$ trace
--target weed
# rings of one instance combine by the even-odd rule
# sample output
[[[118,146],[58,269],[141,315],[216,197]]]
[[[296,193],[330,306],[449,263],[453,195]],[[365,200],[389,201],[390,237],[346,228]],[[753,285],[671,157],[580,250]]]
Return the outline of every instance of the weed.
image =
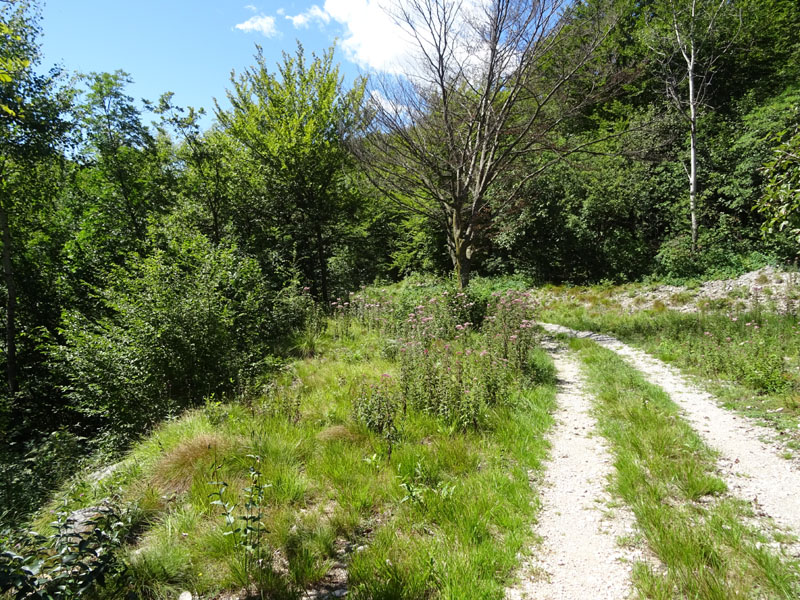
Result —
[[[397,425],[397,415],[399,408],[398,394],[388,374],[384,374],[380,383],[363,387],[361,393],[356,396],[353,409],[355,419],[371,431],[377,434],[388,444],[388,458],[391,458],[392,447],[399,437],[399,433]]]

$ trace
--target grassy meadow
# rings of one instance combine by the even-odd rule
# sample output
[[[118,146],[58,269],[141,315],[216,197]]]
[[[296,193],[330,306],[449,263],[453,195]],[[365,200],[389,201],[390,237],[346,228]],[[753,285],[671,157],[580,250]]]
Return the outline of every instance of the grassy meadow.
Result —
[[[729,300],[710,308],[708,302],[698,301],[699,310],[692,312],[670,310],[657,301],[650,308],[639,310],[623,309],[617,300],[620,292],[609,288],[577,289],[571,297],[545,302],[540,319],[577,329],[611,334],[623,341],[634,345],[694,376],[701,385],[722,401],[723,405],[755,419],[775,429],[786,448],[787,458],[793,456],[800,447],[800,321],[795,313],[782,314],[774,311],[775,306]]]

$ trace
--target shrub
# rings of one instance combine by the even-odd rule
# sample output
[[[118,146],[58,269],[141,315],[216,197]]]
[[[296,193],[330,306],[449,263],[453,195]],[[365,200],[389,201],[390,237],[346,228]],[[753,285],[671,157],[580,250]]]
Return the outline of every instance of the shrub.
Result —
[[[165,417],[210,396],[228,391],[260,370],[260,363],[267,358],[270,343],[282,334],[272,313],[275,309],[287,323],[287,331],[300,324],[305,306],[294,292],[276,296],[269,288],[255,260],[240,255],[235,248],[214,248],[204,236],[196,234],[168,242],[166,248],[113,273],[113,285],[99,294],[109,315],[93,323],[77,312],[66,312],[63,322],[63,343],[51,348],[51,354],[66,381],[65,392],[75,408],[100,427],[131,438]]]

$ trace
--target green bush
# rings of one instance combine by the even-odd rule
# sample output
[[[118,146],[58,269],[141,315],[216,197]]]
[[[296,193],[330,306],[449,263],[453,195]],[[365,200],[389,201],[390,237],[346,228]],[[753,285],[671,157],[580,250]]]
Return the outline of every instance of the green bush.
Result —
[[[168,241],[165,248],[133,263],[126,272],[120,268],[112,275],[113,284],[99,294],[109,315],[94,322],[77,312],[64,313],[63,343],[51,348],[52,357],[66,380],[65,391],[73,406],[96,426],[130,439],[169,415],[199,402],[205,397],[234,390],[260,369],[260,362],[268,358],[269,343],[301,326],[306,305],[293,293],[276,294],[270,290],[255,260],[239,255],[235,248],[214,247],[203,235],[191,234]]]

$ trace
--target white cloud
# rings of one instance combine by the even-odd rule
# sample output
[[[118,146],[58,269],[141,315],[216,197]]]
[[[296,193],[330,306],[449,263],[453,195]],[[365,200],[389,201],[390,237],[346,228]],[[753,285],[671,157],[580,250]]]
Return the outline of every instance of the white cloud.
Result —
[[[247,10],[248,10],[252,12],[257,12],[257,7],[251,4],[250,4],[243,7]]]
[[[317,4],[296,15],[284,15],[297,28],[305,28],[312,24],[327,25],[334,22],[342,27],[340,46],[348,59],[369,71],[393,74],[411,73],[415,71],[420,49],[417,41],[413,39],[407,26],[398,25],[392,16],[406,0],[325,0],[321,7]],[[472,12],[482,4],[483,0],[463,0],[461,15],[456,24],[457,29],[461,30],[458,35],[462,34]],[[467,64],[471,62],[470,55],[480,51],[476,48],[462,48],[458,59]],[[423,36],[426,29],[424,25],[419,30]]]
[[[235,28],[243,31],[247,33],[255,32],[259,32],[268,37],[272,37],[278,34],[275,24],[275,18],[270,16],[258,15],[259,16],[254,16],[243,22],[235,25]]]
[[[314,4],[306,11],[294,16],[286,15],[286,19],[290,20],[295,28],[303,28],[308,27],[309,23],[313,21],[316,21],[322,24],[327,24],[331,21],[331,16],[327,11],[322,9],[318,5]]]
[[[403,70],[401,66],[408,58],[414,47],[406,32],[395,23],[386,10],[397,4],[397,0],[325,0],[323,11],[338,23],[344,26],[345,30],[341,45],[349,59],[365,68],[372,70],[396,73]]]
[[[276,11],[277,14],[282,16],[285,15],[285,9],[283,8],[278,8]]]

